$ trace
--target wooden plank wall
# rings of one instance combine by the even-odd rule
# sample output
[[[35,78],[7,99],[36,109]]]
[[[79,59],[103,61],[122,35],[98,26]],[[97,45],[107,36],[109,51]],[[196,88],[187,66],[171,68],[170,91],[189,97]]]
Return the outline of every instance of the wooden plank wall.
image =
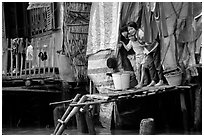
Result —
[[[74,69],[74,71],[77,81],[86,81],[87,79],[87,66],[86,51],[87,43],[89,19],[90,15],[91,3],[71,2],[67,2],[63,5],[65,5],[64,16],[64,31],[63,29],[64,34],[64,38],[65,52],[71,60],[71,64]]]

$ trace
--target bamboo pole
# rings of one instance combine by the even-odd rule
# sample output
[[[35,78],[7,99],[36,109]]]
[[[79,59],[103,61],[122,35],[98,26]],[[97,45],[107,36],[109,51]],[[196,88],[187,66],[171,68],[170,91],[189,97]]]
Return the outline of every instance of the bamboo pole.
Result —
[[[53,52],[54,50],[53,55],[53,57],[54,61],[53,59],[54,63],[53,65],[54,65],[53,69],[53,73],[55,76],[55,72],[56,62],[56,57],[55,46],[53,46]],[[55,45],[55,36],[53,39],[53,45]]]
[[[39,68],[35,70],[38,70],[37,76],[40,76],[40,58],[38,56],[40,52],[39,41],[37,39],[36,41],[37,45],[36,43],[37,51],[38,51],[37,54],[36,63],[37,61],[37,68]]]
[[[7,50],[5,51],[6,57],[6,61],[5,66],[6,64],[5,69],[5,75],[7,76],[8,62],[9,62],[8,57],[8,49],[9,45],[9,41],[8,37],[6,41],[7,43]]]
[[[23,64],[23,53],[20,53],[21,64],[20,69],[20,79],[22,76]],[[21,40],[20,46],[23,47],[23,45],[21,44],[23,44]]]
[[[113,99],[109,101],[105,100],[106,101],[102,100],[103,101],[89,102],[82,103],[72,104],[72,103],[68,105],[74,107],[78,107],[82,106],[80,107],[87,105],[92,105],[99,104],[112,102],[117,101]]]
[[[29,68],[29,74],[28,74],[30,79],[31,75],[31,70],[32,62],[33,61],[29,60],[28,61],[29,66],[28,64]],[[30,44],[27,40],[27,46],[30,46]]]
[[[63,115],[61,119],[61,121],[64,121],[65,119],[68,115],[72,109],[74,107],[69,106]],[[81,95],[79,94],[77,94],[72,101],[72,103],[78,102],[77,101]],[[54,131],[54,134],[56,134],[59,129],[59,128],[61,125],[61,123],[58,123]]]
[[[81,106],[77,106],[76,108],[75,106],[66,118],[64,122],[60,127],[56,134],[57,135],[61,135],[63,132],[65,128],[65,126],[71,118],[73,116],[79,111],[80,107]],[[77,104],[85,102],[87,100],[87,96],[82,96],[82,97],[78,102]]]
[[[27,78],[27,60],[25,58],[25,75]],[[25,46],[26,52],[27,52],[28,42],[28,38],[26,38],[26,48]],[[26,58],[27,58],[27,57],[26,56]],[[26,54],[27,54],[27,53],[26,53]]]
[[[17,79],[18,66],[18,53],[14,56],[16,56],[15,61],[16,59],[16,68],[15,69],[16,77]],[[16,48],[17,50],[17,47]]]
[[[47,60],[42,61],[44,62],[44,66],[43,71],[44,77],[46,73],[46,64]],[[46,52],[45,48],[44,51],[45,52]]]
[[[31,43],[33,44],[31,44],[33,47],[33,62],[32,60],[34,68],[33,67],[34,74],[33,72],[34,76],[36,75],[36,71],[34,70],[36,70],[36,66],[37,62],[36,61],[37,53],[36,40],[35,42],[32,38],[31,40],[32,42]]]
[[[84,24],[66,24],[66,26],[88,26],[90,24],[86,23],[82,23]]]
[[[73,99],[64,101],[57,102],[53,102],[48,105],[57,105],[61,104],[68,103],[72,102],[73,104]]]
[[[41,67],[41,61],[40,57],[38,58],[39,62],[39,69],[38,67],[39,72],[38,70],[39,76],[41,76],[41,71],[40,73]],[[41,51],[41,47],[42,46],[38,45],[39,49],[39,54]],[[39,42],[41,40],[37,40],[37,38],[35,39]],[[38,43],[38,44],[39,44],[40,43]]]
[[[13,51],[12,47],[13,49],[12,39],[10,39],[10,43],[11,47],[10,50],[11,56],[10,54],[11,58],[11,68],[10,66],[11,77],[13,77]]]
[[[50,48],[48,48],[48,55],[51,55],[48,59],[48,73],[50,76],[51,63],[52,57],[51,56],[53,56],[51,51],[52,51],[54,45],[52,44],[52,40],[54,39],[50,38],[50,40],[49,44]]]

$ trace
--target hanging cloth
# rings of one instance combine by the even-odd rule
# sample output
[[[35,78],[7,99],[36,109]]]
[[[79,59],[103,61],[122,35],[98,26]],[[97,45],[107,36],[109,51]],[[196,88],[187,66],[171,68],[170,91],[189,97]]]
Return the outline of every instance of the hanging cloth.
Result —
[[[120,2],[96,2],[92,3],[90,15],[89,29],[87,47],[87,56],[94,54],[101,50],[105,50],[110,49],[115,50],[117,46],[118,40],[120,16],[121,4]]]
[[[164,4],[160,2],[156,2],[156,6],[154,12],[154,17],[157,23],[159,30],[160,36],[163,36],[164,38],[168,36],[167,24],[166,23],[165,13],[163,5]]]
[[[195,28],[193,26],[194,17],[192,16],[194,16],[193,11],[193,4],[194,3],[190,2],[188,4],[188,12],[187,17],[185,22],[185,26],[183,30],[180,33],[178,38],[178,42],[182,42],[182,43],[195,41],[200,35],[202,31],[202,29],[199,29],[195,30]]]
[[[142,22],[144,29],[144,42],[148,43],[152,43],[155,42],[156,39],[159,31],[158,28],[154,15],[153,11],[152,10],[156,9],[153,7],[155,6],[150,3],[143,3],[142,11],[143,9],[142,18]]]
[[[21,53],[25,53],[24,48],[23,42],[23,38],[19,38],[19,43],[18,41],[19,45],[18,49],[19,53],[23,54]]]
[[[143,8],[141,9],[143,9],[142,18],[142,22],[144,29],[144,41],[147,43],[152,43],[153,42],[152,35],[151,36],[152,32],[150,24],[150,19],[151,13],[150,9],[146,3],[142,3]]]
[[[26,60],[31,61],[33,60],[33,47],[34,46],[30,45],[27,47],[26,54]]]

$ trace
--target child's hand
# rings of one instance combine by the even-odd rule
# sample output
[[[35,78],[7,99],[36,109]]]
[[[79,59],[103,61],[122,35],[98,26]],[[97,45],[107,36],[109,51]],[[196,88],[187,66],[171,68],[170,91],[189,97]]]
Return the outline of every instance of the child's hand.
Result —
[[[121,48],[123,45],[121,42],[117,44],[118,48]]]

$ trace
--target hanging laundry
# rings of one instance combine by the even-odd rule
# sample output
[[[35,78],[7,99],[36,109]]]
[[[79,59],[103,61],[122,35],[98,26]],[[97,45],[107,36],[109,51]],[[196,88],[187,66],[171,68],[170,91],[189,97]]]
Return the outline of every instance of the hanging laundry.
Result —
[[[19,44],[18,49],[19,53],[25,53],[25,50],[23,42],[23,38],[19,38],[18,43]]]
[[[166,21],[165,11],[164,10],[163,3],[160,2],[156,2],[154,13],[154,17],[157,23],[158,28],[159,30],[160,36],[167,37],[168,35],[168,33]]]
[[[183,42],[183,43],[187,42],[191,42],[196,40],[200,35],[202,31],[202,29],[197,29],[195,30],[194,20],[193,15],[194,17],[193,12],[193,4],[194,3],[190,2],[188,4],[188,12],[187,17],[185,22],[185,26],[183,30],[180,33],[178,38],[178,42]]]
[[[190,54],[188,68],[190,70],[191,74],[191,76],[198,76],[198,71],[196,67],[195,68],[196,63],[195,56],[195,42],[189,42],[188,45],[187,44]]]
[[[155,10],[155,4],[153,3],[143,3],[142,11],[143,9],[142,18],[142,23],[140,24],[143,24],[144,30],[144,42],[149,43],[153,43],[157,37],[159,31],[157,25],[154,15],[155,14],[151,11]]]
[[[33,47],[34,46],[30,45],[27,47],[26,54],[26,60],[31,61],[33,60]]]
[[[88,55],[97,53],[98,51],[103,50],[110,49],[115,50],[118,40],[118,36],[120,17],[121,3],[117,2],[93,2],[92,5],[90,16],[89,29],[88,37],[87,50],[86,54]]]
[[[153,12],[151,12],[151,19],[150,24],[152,31],[152,36],[153,42],[156,38],[157,40],[158,32],[159,34],[159,29],[158,29],[156,21],[154,17]]]
[[[142,18],[142,22],[144,29],[144,41],[147,43],[152,43],[153,42],[152,37],[152,32],[150,24],[150,20],[151,12],[146,3],[144,1],[142,4],[143,8],[141,9],[143,9]]]
[[[18,54],[18,46],[19,46],[18,42],[18,38],[14,38],[16,39],[12,39],[12,44],[11,42],[12,46],[12,51],[13,55],[14,55]]]
[[[202,19],[202,15],[200,15],[194,18],[194,30],[197,30],[200,31],[198,30],[202,31]],[[201,33],[196,41],[196,49],[195,53],[199,54],[201,51],[200,49],[202,44],[202,32]]]

